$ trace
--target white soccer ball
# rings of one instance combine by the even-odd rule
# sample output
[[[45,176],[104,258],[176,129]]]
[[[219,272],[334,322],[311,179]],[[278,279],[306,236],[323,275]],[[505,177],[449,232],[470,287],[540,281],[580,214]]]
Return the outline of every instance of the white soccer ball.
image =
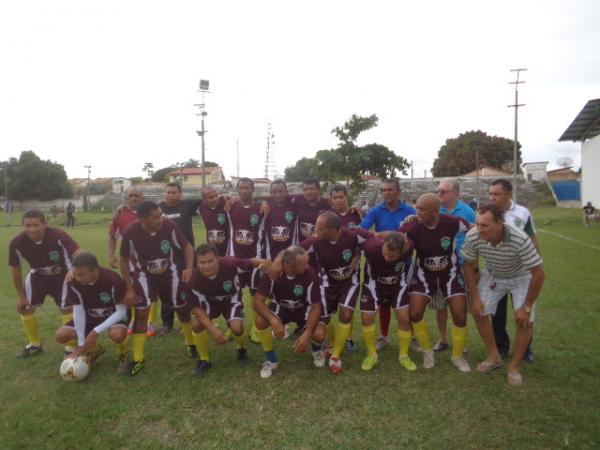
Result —
[[[90,371],[90,365],[87,357],[83,356],[72,358],[67,358],[62,361],[60,368],[60,374],[63,380],[68,381],[81,381],[87,377]]]

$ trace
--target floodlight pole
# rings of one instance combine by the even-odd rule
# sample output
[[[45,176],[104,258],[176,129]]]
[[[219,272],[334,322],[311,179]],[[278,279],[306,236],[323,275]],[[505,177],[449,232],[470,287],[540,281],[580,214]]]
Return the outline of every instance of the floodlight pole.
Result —
[[[201,156],[202,178],[202,184],[203,188],[206,184],[205,161],[205,132],[206,134],[204,118],[207,116],[207,112],[205,110],[205,93],[209,92],[209,80],[200,80],[199,90],[202,94],[202,103],[194,105],[200,107],[200,114],[196,114],[201,116],[201,131],[197,131],[197,133],[201,138],[201,150],[202,148]]]
[[[513,201],[517,204],[518,190],[517,178],[518,158],[517,154],[518,152],[518,108],[526,104],[518,104],[518,85],[526,83],[523,81],[519,81],[519,76],[521,71],[527,71],[527,68],[520,68],[518,69],[510,69],[511,72],[516,72],[516,80],[508,84],[515,84],[515,101],[513,105],[508,105],[509,108],[514,107],[515,108],[514,125],[513,159]]]
[[[89,212],[90,208],[90,179],[91,165],[85,165],[84,167],[86,168],[88,173],[87,176],[87,197],[86,208],[86,212]]]

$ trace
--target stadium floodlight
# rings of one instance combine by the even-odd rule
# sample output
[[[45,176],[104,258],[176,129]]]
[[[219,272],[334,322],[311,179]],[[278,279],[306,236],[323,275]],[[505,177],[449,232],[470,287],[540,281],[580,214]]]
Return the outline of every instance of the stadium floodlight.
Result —
[[[200,91],[204,91],[204,92],[208,91],[209,87],[209,81],[207,80],[200,80],[200,82],[199,87]]]

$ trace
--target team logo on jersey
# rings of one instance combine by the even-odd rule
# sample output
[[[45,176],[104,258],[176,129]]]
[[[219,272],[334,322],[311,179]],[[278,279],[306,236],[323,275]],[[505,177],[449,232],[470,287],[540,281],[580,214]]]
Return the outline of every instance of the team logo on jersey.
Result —
[[[225,214],[221,213],[220,212],[217,216],[217,222],[221,225],[223,225],[225,223],[226,217],[225,219]]]
[[[397,272],[401,271],[404,267],[404,263],[403,262],[399,262],[395,264],[394,269]]]
[[[111,315],[113,311],[109,308],[89,308],[91,309],[87,309],[87,314],[88,314],[90,318],[94,318],[98,319],[107,317]]]
[[[297,297],[301,296],[304,292],[304,290],[303,286],[299,285],[295,285],[293,289],[293,294]]]
[[[342,258],[343,258],[345,262],[349,262],[352,257],[352,253],[350,250],[346,249],[347,250],[344,250],[342,254]]]
[[[290,223],[292,222],[294,217],[293,212],[289,211],[286,211],[285,214],[285,218],[288,223]]]
[[[49,252],[48,256],[50,260],[51,261],[56,263],[57,262],[60,260],[60,255],[58,251],[53,251]]]
[[[163,254],[168,254],[170,250],[171,247],[169,241],[165,240],[162,240],[160,244],[160,248]]]
[[[228,293],[232,290],[233,286],[233,283],[230,281],[228,280],[224,282],[222,286],[224,291]]]
[[[284,308],[291,310],[301,309],[303,307],[303,303],[300,301],[293,300],[289,299],[284,299],[279,302]]]
[[[271,238],[275,241],[287,242],[290,238],[290,232],[291,232],[290,228],[282,226],[273,226],[271,229]]]
[[[385,276],[377,277],[376,282],[382,285],[387,285],[392,286],[398,284],[399,279],[398,275],[393,275],[391,276]]]
[[[225,231],[221,230],[208,230],[207,233],[207,239],[208,243],[215,244],[220,244],[226,241],[226,236]]]
[[[518,228],[522,228],[523,226],[523,221],[522,219],[517,217],[518,218],[514,218],[514,225]]]
[[[444,270],[448,268],[449,264],[448,259],[446,255],[440,255],[442,256],[437,256],[425,258],[424,262],[424,266],[427,270],[435,272]]]
[[[440,244],[443,249],[446,250],[450,247],[451,241],[449,237],[444,237],[440,240]]]
[[[314,230],[314,224],[306,222],[301,222],[300,225],[300,232],[303,237],[307,238],[312,237]]]
[[[111,296],[109,293],[103,292],[99,294],[99,298],[101,302],[105,303],[109,303],[111,300]]]
[[[259,216],[255,214],[252,214],[250,217],[250,222],[251,226],[254,226],[258,224],[259,220]]]
[[[254,238],[254,234],[253,232],[249,230],[242,229],[240,230],[236,230],[234,238],[235,243],[239,245],[250,246],[248,245],[253,245],[255,242]]]

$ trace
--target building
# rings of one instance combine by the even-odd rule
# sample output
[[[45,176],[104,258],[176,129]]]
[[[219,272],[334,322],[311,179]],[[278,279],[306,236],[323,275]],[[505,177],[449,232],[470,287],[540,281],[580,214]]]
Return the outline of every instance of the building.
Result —
[[[548,162],[546,160],[541,162],[529,162],[522,165],[525,178],[527,182],[538,181],[543,181],[546,179],[546,175]]]
[[[183,185],[190,185],[201,186],[203,173],[205,174],[205,180],[206,184],[216,184],[225,182],[221,167],[206,167],[204,168],[188,168],[176,169],[168,173],[169,178],[169,182],[178,182]]]
[[[121,194],[127,190],[131,185],[131,181],[127,178],[118,177],[116,178],[112,178],[112,193]]]
[[[491,177],[504,178],[511,177],[513,173],[506,171],[500,169],[488,166],[483,166],[478,169],[465,174],[459,176],[462,177]]]
[[[584,204],[589,201],[596,206],[600,205],[600,167],[600,98],[592,100],[589,100],[573,121],[559,139],[559,141],[568,141],[581,142],[581,203]]]

